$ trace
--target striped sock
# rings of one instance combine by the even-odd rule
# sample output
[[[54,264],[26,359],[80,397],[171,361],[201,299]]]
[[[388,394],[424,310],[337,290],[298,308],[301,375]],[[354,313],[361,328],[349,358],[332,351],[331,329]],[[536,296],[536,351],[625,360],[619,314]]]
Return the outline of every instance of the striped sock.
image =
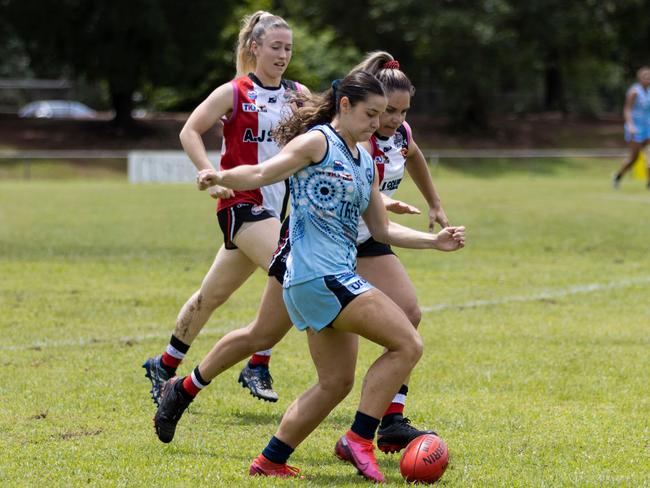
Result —
[[[249,366],[254,367],[262,365],[268,366],[271,358],[272,349],[268,349],[263,351],[259,351],[253,354],[249,360]]]
[[[381,426],[383,428],[397,420],[403,418],[403,413],[405,406],[406,399],[408,391],[408,385],[402,385],[399,391],[393,399],[382,417]]]
[[[201,376],[197,365],[191,374],[183,378],[182,383],[182,388],[183,392],[187,394],[188,399],[192,399],[204,388],[210,384],[210,380],[206,382]]]
[[[165,351],[162,356],[162,366],[168,373],[171,378],[176,374],[176,370],[184,358],[191,345],[186,344],[181,341],[174,335],[172,335],[170,341]]]

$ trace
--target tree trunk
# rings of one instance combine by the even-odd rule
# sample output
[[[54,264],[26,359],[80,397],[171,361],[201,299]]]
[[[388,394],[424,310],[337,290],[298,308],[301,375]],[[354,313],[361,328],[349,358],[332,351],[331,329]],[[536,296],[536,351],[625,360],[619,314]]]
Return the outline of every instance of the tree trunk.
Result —
[[[562,72],[557,63],[555,53],[549,53],[545,67],[544,74],[545,91],[544,96],[544,106],[545,110],[560,111],[564,114],[568,113],[566,102],[564,82]]]
[[[486,105],[486,101],[484,95],[480,92],[480,88],[476,86],[470,90],[468,102],[469,102],[462,114],[461,122],[467,131],[475,133],[485,133],[489,128],[489,120],[488,109]]]
[[[113,123],[118,130],[128,131],[133,125],[133,119],[131,114],[133,106],[133,102],[132,98],[133,94],[133,90],[125,89],[118,89],[111,86],[110,92],[112,103],[115,113]]]

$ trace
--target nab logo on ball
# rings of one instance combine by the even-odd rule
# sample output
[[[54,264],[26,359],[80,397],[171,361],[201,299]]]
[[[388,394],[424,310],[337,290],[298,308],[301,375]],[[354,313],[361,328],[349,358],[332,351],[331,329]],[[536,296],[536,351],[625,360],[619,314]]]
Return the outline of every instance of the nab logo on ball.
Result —
[[[400,471],[407,482],[432,483],[436,481],[442,476],[448,465],[448,450],[446,445],[442,439],[436,435],[432,434],[426,434],[416,438],[408,444],[400,460]]]

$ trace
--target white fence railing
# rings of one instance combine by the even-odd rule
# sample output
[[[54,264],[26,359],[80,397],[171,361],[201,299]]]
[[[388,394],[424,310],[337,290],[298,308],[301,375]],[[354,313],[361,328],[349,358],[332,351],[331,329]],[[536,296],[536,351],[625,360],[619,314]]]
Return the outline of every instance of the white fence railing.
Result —
[[[41,159],[127,159],[128,182],[135,183],[157,182],[162,183],[173,183],[194,182],[197,170],[183,151],[147,151],[75,150],[0,150],[0,159],[22,160],[25,167],[24,176],[29,179],[31,161]],[[496,158],[511,159],[578,158],[623,158],[627,153],[626,149],[600,148],[602,149],[447,149],[422,151],[429,164],[435,165],[442,159],[492,159]],[[207,154],[213,165],[218,166],[220,159],[220,152],[212,151]]]

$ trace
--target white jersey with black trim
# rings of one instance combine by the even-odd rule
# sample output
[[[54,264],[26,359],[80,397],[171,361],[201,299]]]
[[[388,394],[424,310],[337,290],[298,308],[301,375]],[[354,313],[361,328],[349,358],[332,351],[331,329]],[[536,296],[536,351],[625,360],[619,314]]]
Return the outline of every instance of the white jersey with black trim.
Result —
[[[370,140],[372,150],[371,154],[376,165],[379,182],[379,191],[390,198],[394,194],[402,180],[404,175],[409,143],[411,139],[411,129],[405,121],[396,131],[394,135],[386,138],[377,135],[373,135]],[[370,232],[362,217],[359,222],[359,227],[357,241],[358,245],[368,240],[371,236]]]

